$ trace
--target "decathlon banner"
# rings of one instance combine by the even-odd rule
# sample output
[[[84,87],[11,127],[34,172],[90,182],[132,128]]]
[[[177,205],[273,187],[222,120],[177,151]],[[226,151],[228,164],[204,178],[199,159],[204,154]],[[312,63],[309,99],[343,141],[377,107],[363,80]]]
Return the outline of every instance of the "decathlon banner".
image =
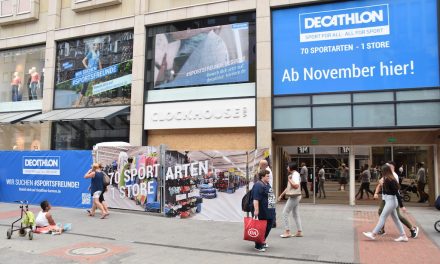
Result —
[[[273,54],[274,95],[329,92],[430,87],[439,87],[437,0],[359,0],[278,10],[272,11]]]
[[[0,151],[0,201],[5,202],[12,202],[18,200],[26,200],[33,204],[38,204],[44,200],[48,200],[52,205],[58,206],[82,208],[91,206],[91,199],[89,190],[90,180],[84,178],[84,174],[89,170],[92,163],[92,155],[91,151]]]

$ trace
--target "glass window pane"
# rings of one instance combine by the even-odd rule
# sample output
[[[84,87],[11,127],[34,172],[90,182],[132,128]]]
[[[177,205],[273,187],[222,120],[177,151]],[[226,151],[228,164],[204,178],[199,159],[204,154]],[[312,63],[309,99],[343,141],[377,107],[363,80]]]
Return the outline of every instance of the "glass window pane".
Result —
[[[23,13],[30,12],[31,10],[31,0],[18,0],[18,10],[17,8],[18,13]]]
[[[313,107],[313,127],[316,128],[345,127],[351,127],[351,115],[350,106],[334,106],[330,107]]]
[[[401,103],[403,104],[397,104],[397,126],[407,126],[430,125],[440,125],[440,103],[416,103],[408,104]]]
[[[43,96],[43,92],[45,73],[44,75],[45,57],[45,46],[36,46],[34,47],[29,47],[4,51],[0,52],[0,103],[5,102],[14,102],[36,100],[41,100]],[[29,107],[30,104],[24,104],[18,103],[13,107]]]
[[[396,93],[396,100],[398,101],[419,100],[427,100],[440,99],[440,89],[436,89],[434,90],[422,90],[404,91],[400,91]]]
[[[297,96],[293,97],[274,97],[274,106],[282,106],[301,105],[309,105],[310,103],[310,96]]]
[[[5,1],[0,1],[0,16],[5,16],[12,15],[13,11],[12,4],[12,0],[3,0]]]
[[[283,129],[304,128],[311,128],[310,124],[311,124],[311,113],[309,107],[299,107],[297,108],[282,108],[274,109],[274,129]]]
[[[394,126],[394,105],[390,104],[386,104],[382,105],[366,105],[354,106],[354,113],[353,111],[354,119],[354,127],[365,127],[388,126]]]
[[[346,103],[351,103],[350,94],[333,94],[331,95],[314,95],[312,101],[313,99],[313,104],[329,104]]]
[[[376,93],[357,93],[353,95],[353,101],[354,103],[365,102],[377,102],[392,101],[394,100],[392,92],[380,92]]]

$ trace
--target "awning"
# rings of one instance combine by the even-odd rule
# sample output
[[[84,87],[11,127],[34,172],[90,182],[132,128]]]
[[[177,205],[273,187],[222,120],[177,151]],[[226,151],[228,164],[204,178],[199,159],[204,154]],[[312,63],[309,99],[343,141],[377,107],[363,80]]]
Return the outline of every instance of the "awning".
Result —
[[[0,113],[0,124],[11,124],[16,123],[20,121],[29,117],[34,116],[42,112],[40,111],[20,111],[18,112],[12,112],[4,113]]]
[[[42,114],[29,118],[21,121],[24,122],[32,122],[55,121],[71,121],[86,120],[105,119],[109,119],[115,116],[120,115],[129,114],[129,106],[105,106],[107,107],[84,108],[65,109],[55,110]]]

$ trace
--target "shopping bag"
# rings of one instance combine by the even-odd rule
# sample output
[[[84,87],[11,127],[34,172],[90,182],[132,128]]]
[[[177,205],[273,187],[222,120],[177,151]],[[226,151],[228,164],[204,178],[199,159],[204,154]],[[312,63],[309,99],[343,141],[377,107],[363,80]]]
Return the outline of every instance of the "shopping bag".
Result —
[[[267,220],[258,220],[254,219],[251,217],[245,217],[244,220],[244,240],[253,241],[259,243],[264,243],[265,239],[265,235],[267,223]]]

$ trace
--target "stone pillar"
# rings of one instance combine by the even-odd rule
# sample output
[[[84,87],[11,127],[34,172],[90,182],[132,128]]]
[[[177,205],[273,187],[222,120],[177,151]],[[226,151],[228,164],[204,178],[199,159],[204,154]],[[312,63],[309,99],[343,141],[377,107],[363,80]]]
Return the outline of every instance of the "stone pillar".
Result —
[[[144,15],[147,5],[144,0],[136,0],[134,33],[133,54],[133,65],[131,95],[130,125],[130,143],[134,146],[141,146],[144,131],[143,126],[144,93],[145,58],[146,33],[145,24],[145,19]]]
[[[256,77],[257,81],[256,98],[256,106],[257,104],[256,114],[257,118],[256,122],[256,148],[272,148],[271,113],[271,39],[270,6],[269,0],[256,0],[256,28],[257,32],[256,37],[257,64]]]
[[[44,85],[43,90],[42,109],[43,113],[53,110],[54,96],[54,91],[56,56],[55,34],[55,30],[60,27],[61,4],[62,0],[57,0],[53,1],[50,1],[50,5],[48,6],[47,23],[46,41],[45,58]],[[41,124],[41,150],[49,150],[51,146],[51,125],[48,121]]]

